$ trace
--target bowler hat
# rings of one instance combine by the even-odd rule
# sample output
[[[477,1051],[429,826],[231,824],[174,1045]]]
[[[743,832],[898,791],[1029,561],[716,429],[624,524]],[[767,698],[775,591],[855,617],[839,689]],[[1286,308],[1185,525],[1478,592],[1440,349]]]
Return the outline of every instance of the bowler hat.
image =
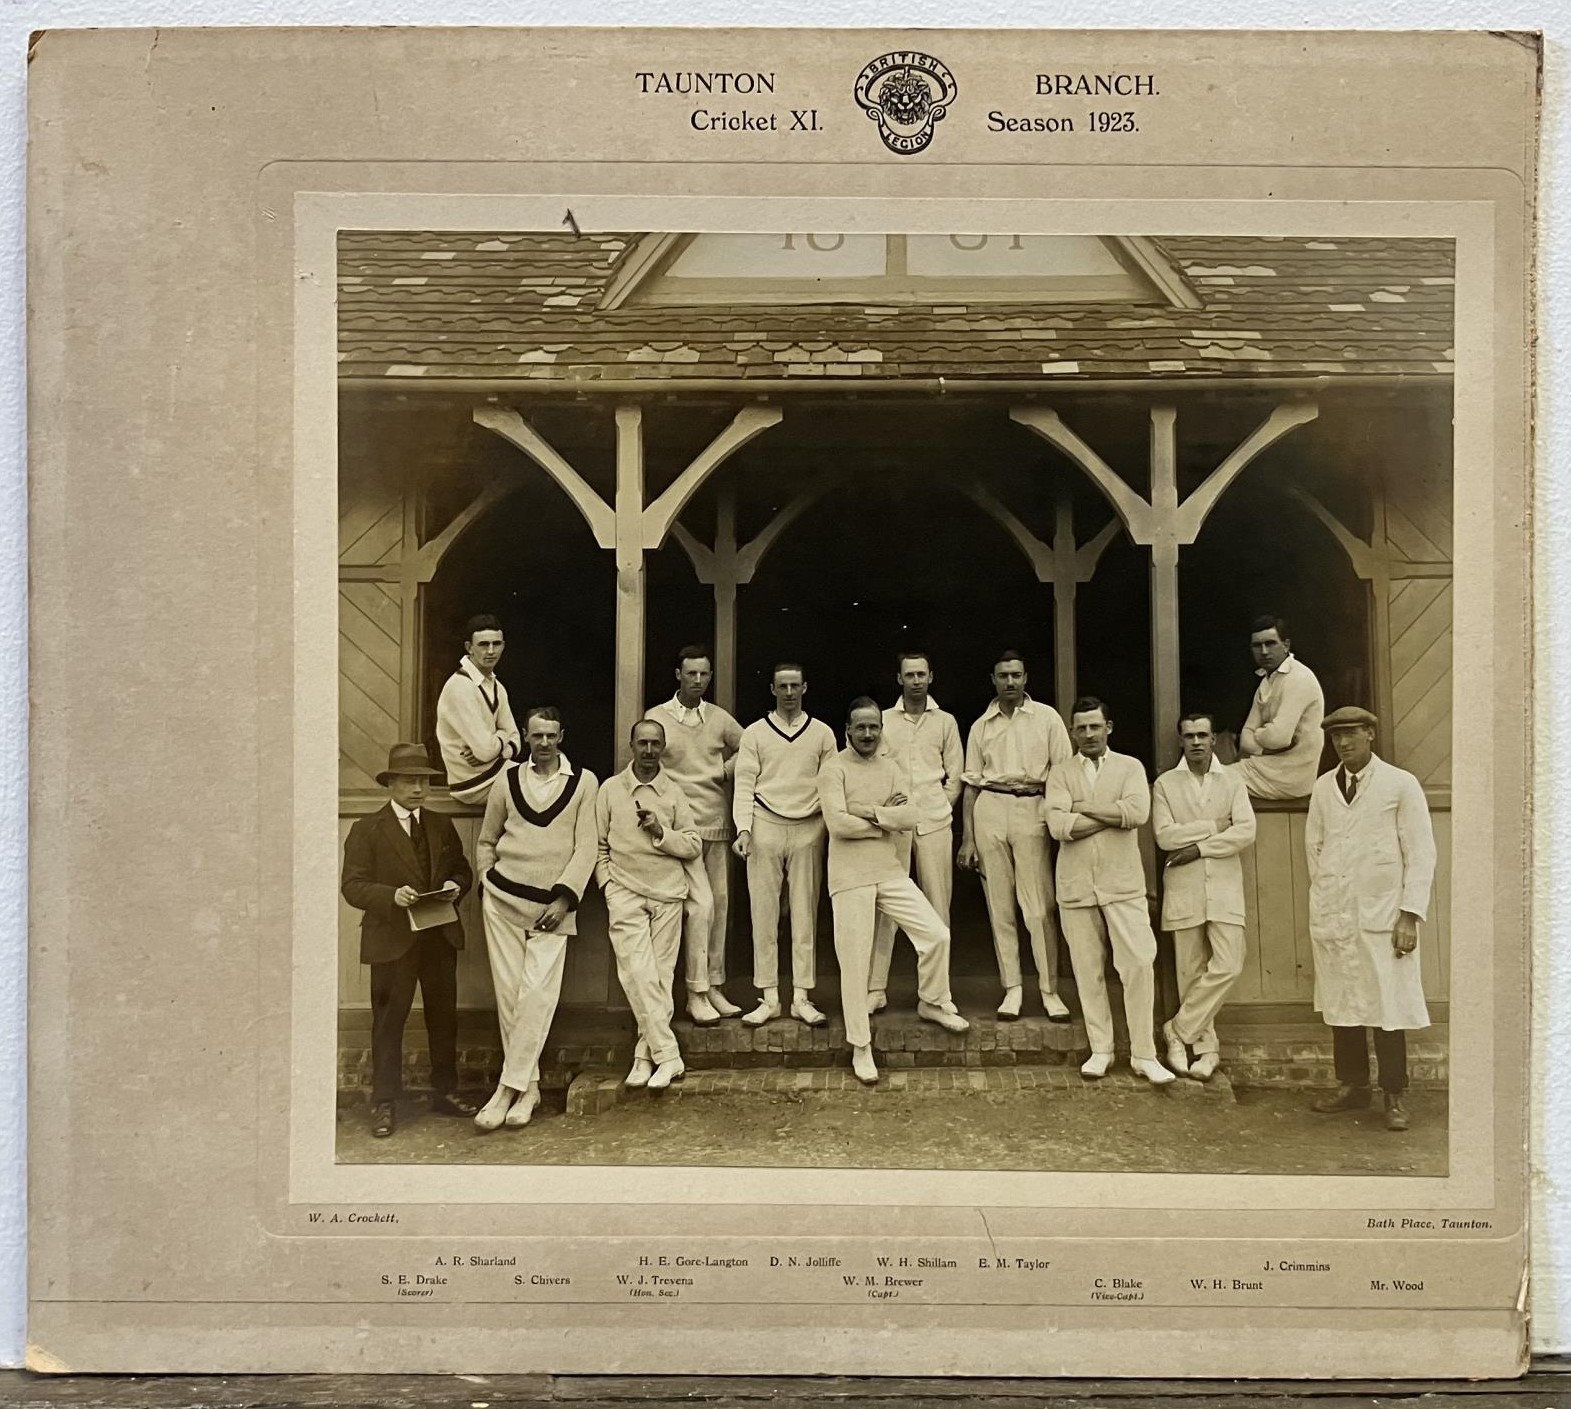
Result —
[[[1368,710],[1357,706],[1344,706],[1323,717],[1322,726],[1327,732],[1338,728],[1361,727],[1375,728],[1378,724],[1377,716]]]
[[[377,783],[385,786],[392,775],[437,777],[443,776],[441,771],[430,767],[427,752],[423,745],[416,743],[395,743],[390,750],[387,768],[376,776]]]

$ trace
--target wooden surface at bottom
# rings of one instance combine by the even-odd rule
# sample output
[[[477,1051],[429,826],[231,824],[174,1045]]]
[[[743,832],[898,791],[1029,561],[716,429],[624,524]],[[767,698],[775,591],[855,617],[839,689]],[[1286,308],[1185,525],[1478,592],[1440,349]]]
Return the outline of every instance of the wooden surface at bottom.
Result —
[[[1401,1400],[1426,1409],[1571,1409],[1571,1359],[1543,1360],[1518,1381],[1223,1381],[721,1377],[302,1375],[252,1376],[42,1376],[19,1371],[0,1372],[0,1405],[24,1407],[72,1406],[76,1409],[370,1409],[501,1409],[514,1405],[569,1404],[581,1409],[618,1405],[703,1405],[710,1409],[732,1406],[832,1404],[844,1409],[900,1404],[915,1409],[958,1405],[1019,1409],[1022,1404],[1048,1401],[1088,1406],[1116,1402],[1120,1409],[1177,1404],[1192,1409],[1280,1409],[1289,1402],[1335,1401],[1335,1409],[1372,1409]]]

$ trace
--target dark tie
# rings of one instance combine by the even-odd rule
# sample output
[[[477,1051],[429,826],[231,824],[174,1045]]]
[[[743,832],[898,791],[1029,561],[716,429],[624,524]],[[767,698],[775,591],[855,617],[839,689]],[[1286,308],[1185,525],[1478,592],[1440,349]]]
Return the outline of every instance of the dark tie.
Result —
[[[1357,787],[1357,777],[1349,772],[1344,768],[1342,772],[1342,791],[1345,800],[1350,806],[1354,799]]]
[[[412,811],[409,816],[409,835],[416,858],[418,871],[423,888],[429,885],[430,873],[430,860],[423,827],[419,815]]]

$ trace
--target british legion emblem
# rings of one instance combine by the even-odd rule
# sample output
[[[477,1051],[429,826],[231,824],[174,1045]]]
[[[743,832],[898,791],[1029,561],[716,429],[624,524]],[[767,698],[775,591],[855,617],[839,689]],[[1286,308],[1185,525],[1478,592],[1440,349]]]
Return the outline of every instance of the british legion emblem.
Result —
[[[868,117],[877,123],[881,138],[888,149],[899,155],[912,155],[925,149],[933,139],[934,125],[945,117],[959,90],[953,74],[940,60],[916,51],[898,51],[880,56],[865,66],[856,79],[855,98]]]

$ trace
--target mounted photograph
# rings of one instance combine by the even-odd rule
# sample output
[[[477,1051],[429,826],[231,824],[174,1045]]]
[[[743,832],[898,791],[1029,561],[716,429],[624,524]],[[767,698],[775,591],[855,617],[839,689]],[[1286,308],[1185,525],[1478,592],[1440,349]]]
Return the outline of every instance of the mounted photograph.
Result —
[[[342,228],[337,235],[338,835],[337,1162],[1446,1177],[1450,1161],[1455,245],[1448,237],[602,231],[568,213],[563,230]]]

